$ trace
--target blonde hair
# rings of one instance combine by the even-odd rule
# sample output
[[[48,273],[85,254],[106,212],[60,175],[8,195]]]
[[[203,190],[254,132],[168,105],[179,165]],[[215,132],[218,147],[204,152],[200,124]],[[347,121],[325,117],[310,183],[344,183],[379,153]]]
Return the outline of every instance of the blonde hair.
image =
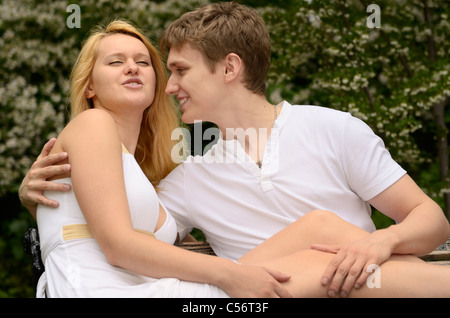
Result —
[[[224,2],[210,4],[193,11],[184,14],[167,28],[160,40],[160,51],[168,51],[172,48],[180,49],[187,41],[202,53],[209,68],[214,73],[216,63],[222,60],[230,53],[235,53],[243,60],[245,67],[245,73],[244,84],[246,88],[259,95],[264,95],[266,91],[266,80],[270,64],[270,37],[263,20],[259,15],[257,11],[247,6],[232,2]]]
[[[116,34],[125,34],[139,39],[148,49],[156,76],[155,96],[152,104],[144,111],[135,157],[141,168],[151,182],[155,186],[177,166],[171,157],[171,151],[176,142],[171,140],[172,131],[179,126],[179,117],[172,97],[168,96],[165,92],[167,81],[167,74],[160,55],[157,50],[143,33],[130,23],[123,20],[115,20],[104,27],[100,26],[93,30],[83,45],[70,77],[70,96],[71,118],[88,109],[92,108],[92,102],[86,98],[85,93],[90,81],[92,71],[97,57],[100,40],[109,35]]]

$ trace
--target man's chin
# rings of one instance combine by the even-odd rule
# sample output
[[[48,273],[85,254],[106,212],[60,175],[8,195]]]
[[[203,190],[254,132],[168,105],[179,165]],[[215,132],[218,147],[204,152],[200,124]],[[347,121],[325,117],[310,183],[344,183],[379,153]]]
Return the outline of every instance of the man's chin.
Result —
[[[202,120],[198,119],[194,119],[193,117],[186,113],[183,113],[181,117],[181,121],[182,119],[183,123],[188,124],[193,124]]]

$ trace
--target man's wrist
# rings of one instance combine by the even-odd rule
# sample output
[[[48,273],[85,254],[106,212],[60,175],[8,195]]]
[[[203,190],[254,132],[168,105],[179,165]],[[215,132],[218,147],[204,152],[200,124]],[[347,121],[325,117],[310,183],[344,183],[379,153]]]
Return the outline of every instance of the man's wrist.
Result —
[[[399,249],[401,242],[400,238],[396,230],[396,225],[393,225],[387,228],[378,230],[372,234],[378,235],[377,236],[377,240],[379,240],[382,244],[390,249],[390,254],[395,254],[399,252]]]

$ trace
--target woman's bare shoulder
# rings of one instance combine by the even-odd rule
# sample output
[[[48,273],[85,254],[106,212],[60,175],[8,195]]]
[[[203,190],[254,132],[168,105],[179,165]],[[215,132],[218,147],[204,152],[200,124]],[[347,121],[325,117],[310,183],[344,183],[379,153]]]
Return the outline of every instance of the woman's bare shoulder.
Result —
[[[100,109],[90,109],[85,111],[84,111],[75,117],[70,121],[59,135],[55,144],[54,150],[59,151],[67,151],[67,144],[72,142],[75,140],[88,142],[98,138],[118,138],[117,127],[111,115],[105,111]]]
[[[110,125],[115,123],[111,115],[107,111],[100,109],[90,109],[82,112],[70,121],[67,127],[71,126],[88,125],[93,125],[95,128],[99,125]]]

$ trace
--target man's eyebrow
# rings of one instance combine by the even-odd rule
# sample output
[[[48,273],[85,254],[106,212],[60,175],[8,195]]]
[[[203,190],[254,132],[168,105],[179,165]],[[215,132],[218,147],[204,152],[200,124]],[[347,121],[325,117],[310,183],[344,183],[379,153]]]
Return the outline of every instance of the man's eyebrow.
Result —
[[[180,64],[182,64],[182,62],[178,60],[177,60],[170,62],[167,67],[170,69],[173,68],[177,67]]]

